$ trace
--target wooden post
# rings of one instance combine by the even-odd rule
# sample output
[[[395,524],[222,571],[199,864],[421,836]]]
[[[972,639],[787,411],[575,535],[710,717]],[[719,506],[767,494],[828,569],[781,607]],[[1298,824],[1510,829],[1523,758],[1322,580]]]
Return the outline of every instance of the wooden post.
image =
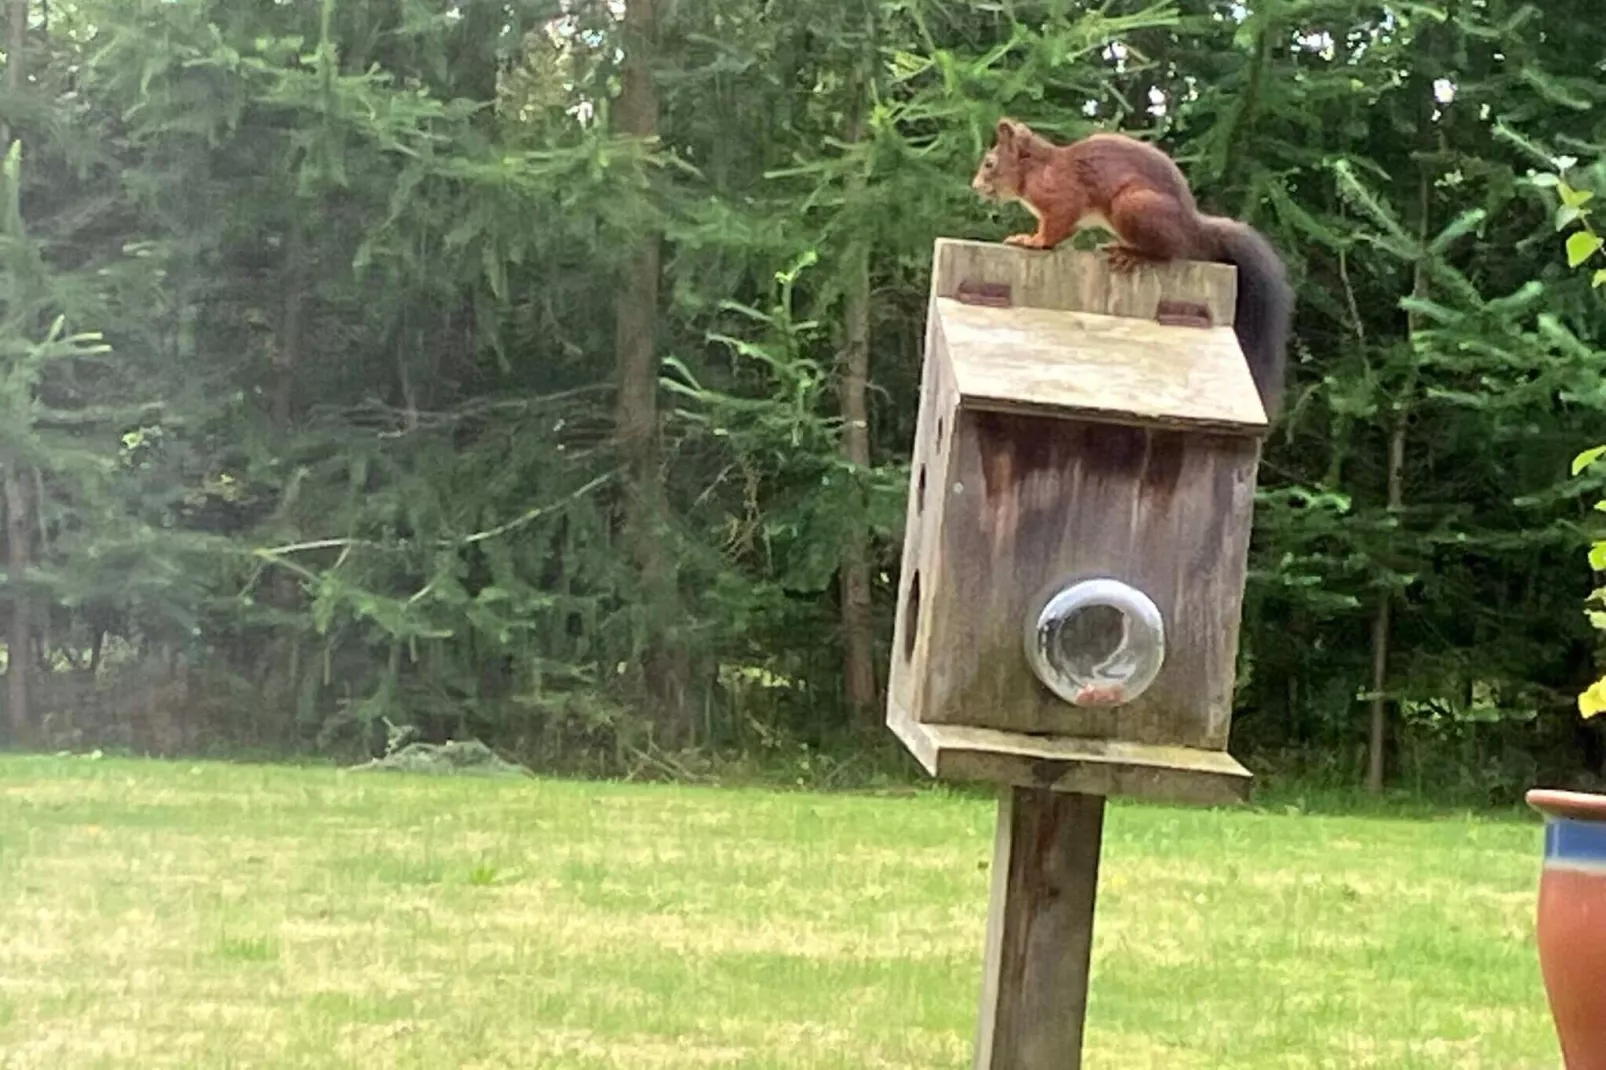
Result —
[[[1007,786],[1001,789],[998,809],[979,1032],[973,1070],[1080,1070],[1082,1050],[1105,802],[1103,796]]]

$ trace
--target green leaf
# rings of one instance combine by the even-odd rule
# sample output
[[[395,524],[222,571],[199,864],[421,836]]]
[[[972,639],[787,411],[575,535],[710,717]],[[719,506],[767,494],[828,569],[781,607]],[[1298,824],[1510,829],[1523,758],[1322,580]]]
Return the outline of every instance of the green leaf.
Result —
[[[507,301],[507,285],[506,264],[499,254],[494,242],[487,240],[482,243],[482,263],[485,276],[494,296],[500,301]]]
[[[1588,719],[1606,711],[1606,679],[1601,679],[1592,684],[1586,691],[1579,695],[1577,700],[1579,711],[1583,718]]]
[[[1601,269],[1597,269],[1594,273],[1592,281],[1592,286],[1596,288],[1606,285],[1606,268]]]
[[[1575,456],[1572,461],[1571,470],[1572,475],[1576,476],[1606,453],[1606,445],[1600,445],[1584,451]]]
[[[1558,195],[1566,205],[1573,208],[1580,208],[1593,198],[1593,192],[1586,190],[1577,190],[1564,182],[1560,182],[1557,186]]]
[[[1591,568],[1597,571],[1606,571],[1606,541],[1594,543],[1589,551],[1588,558]]]
[[[1567,83],[1577,84],[1576,80],[1553,78],[1532,66],[1524,65],[1519,75],[1520,79],[1538,92],[1540,96],[1549,102],[1580,111],[1587,110],[1592,102],[1582,94],[1574,91]]]
[[[1439,233],[1430,244],[1430,251],[1436,255],[1443,253],[1446,248],[1456,240],[1475,229],[1486,217],[1487,213],[1484,209],[1479,208],[1465,211]]]
[[[1570,268],[1581,264],[1601,248],[1603,243],[1600,237],[1589,231],[1579,231],[1569,237],[1566,244]]]

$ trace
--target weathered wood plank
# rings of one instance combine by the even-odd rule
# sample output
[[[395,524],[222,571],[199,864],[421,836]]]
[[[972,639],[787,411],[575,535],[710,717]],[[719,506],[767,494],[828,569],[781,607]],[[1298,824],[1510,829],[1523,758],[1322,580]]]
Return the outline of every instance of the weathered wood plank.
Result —
[[[924,537],[942,544],[925,580],[930,629],[924,664],[928,682],[917,709],[921,721],[1212,748],[1226,747],[1260,443],[1255,437],[1213,435],[1001,413],[962,414],[953,442],[944,525]],[[1167,659],[1150,689],[1124,706],[1108,709],[1075,708],[1057,698],[1034,677],[1025,657],[1023,628],[1035,600],[1049,585],[1098,575],[1113,576],[1146,593],[1160,609],[1167,633]]]
[[[941,543],[939,537],[945,503],[957,400],[947,364],[928,360],[923,374],[908,493],[891,664],[888,681],[888,701],[910,709],[921,708],[926,677],[918,668],[926,663],[930,637],[931,603],[941,599]],[[931,320],[927,333],[927,352],[931,354],[938,324]]]
[[[1105,800],[1099,796],[1007,787],[1000,791],[978,1040],[973,1064],[974,1070],[1077,1070],[1081,1066]]]
[[[1144,265],[1129,273],[1111,272],[1098,253],[1076,250],[1067,245],[1051,251],[1030,250],[1004,244],[940,238],[934,243],[932,297],[957,298],[960,285],[966,281],[1009,285],[1014,306],[1096,312],[1154,320],[1161,300],[1205,304],[1216,327],[1230,327],[1235,323],[1236,270],[1229,265],[1208,262],[1180,261]]]
[[[970,408],[1080,415],[1099,419],[1260,434],[1267,428],[1265,412],[1232,329],[1171,326],[1136,318],[1038,308],[990,308],[938,297],[931,310],[938,326],[937,352],[946,358],[963,406]]]
[[[1248,800],[1253,775],[1226,751],[1098,739],[1038,735],[959,725],[923,724],[915,721],[902,706],[894,704],[889,711],[888,726],[929,774],[944,781],[988,782],[1066,792],[1139,798],[1182,805],[1235,805]]]

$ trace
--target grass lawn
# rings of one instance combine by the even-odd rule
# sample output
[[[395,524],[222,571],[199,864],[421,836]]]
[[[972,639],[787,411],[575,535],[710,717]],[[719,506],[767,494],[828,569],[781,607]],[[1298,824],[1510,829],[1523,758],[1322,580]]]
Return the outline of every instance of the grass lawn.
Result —
[[[0,1068],[113,1067],[740,1068],[968,1068],[978,986],[993,815],[990,803],[951,794],[875,797],[574,783],[485,781],[216,764],[0,757]],[[1088,1070],[1357,1067],[1552,1070],[1559,1065],[1531,941],[1540,834],[1535,821],[1455,817],[1436,821],[1165,809],[1115,803],[1108,818],[1089,1027]]]

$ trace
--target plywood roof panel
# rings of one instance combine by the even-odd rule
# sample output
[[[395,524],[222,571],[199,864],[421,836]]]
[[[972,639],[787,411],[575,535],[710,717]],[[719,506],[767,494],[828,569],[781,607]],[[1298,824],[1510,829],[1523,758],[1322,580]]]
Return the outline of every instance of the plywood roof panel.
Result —
[[[1259,432],[1267,427],[1263,408],[1232,328],[1165,325],[1146,319],[1029,307],[989,308],[940,297],[932,302],[940,336],[964,406],[1011,411],[1046,411],[1169,426],[1188,426]]]

